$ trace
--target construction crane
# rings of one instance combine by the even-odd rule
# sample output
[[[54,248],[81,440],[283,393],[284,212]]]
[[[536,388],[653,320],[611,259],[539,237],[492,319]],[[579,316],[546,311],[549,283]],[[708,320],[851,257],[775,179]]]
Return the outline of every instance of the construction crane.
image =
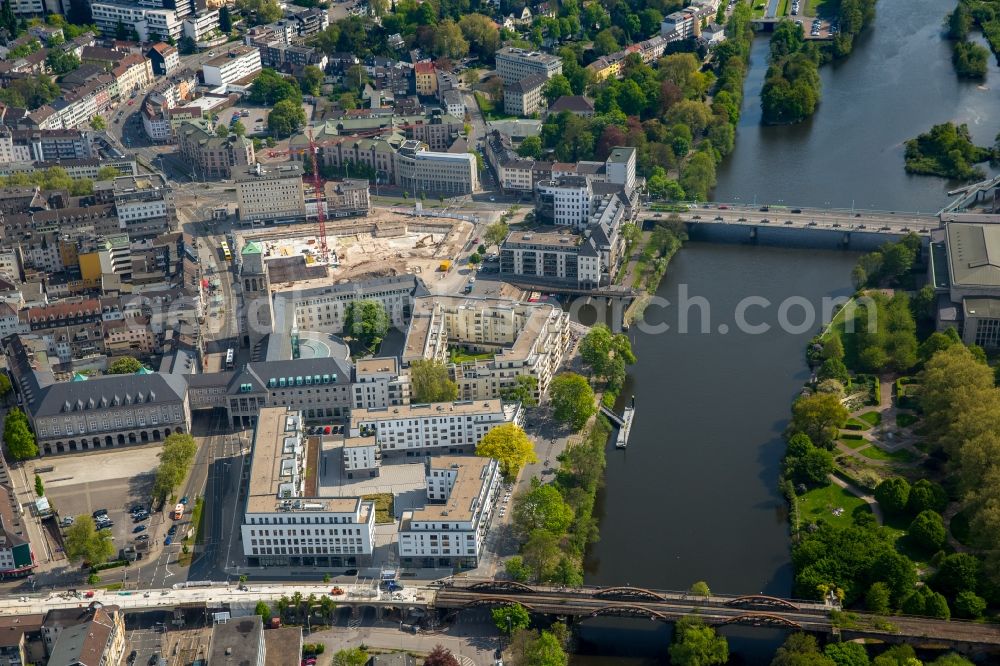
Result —
[[[309,150],[312,167],[312,181],[316,202],[319,239],[319,248],[322,261],[326,262],[328,258],[327,238],[325,220],[325,203],[322,190],[323,186],[318,165],[317,155],[318,149],[314,137],[312,128],[308,127],[307,134],[309,141]]]

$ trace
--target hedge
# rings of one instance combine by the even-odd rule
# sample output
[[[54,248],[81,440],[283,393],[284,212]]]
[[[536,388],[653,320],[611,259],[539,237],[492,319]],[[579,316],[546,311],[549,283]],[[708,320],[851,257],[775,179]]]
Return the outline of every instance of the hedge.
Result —
[[[860,440],[864,439],[863,434],[856,433],[851,432],[851,433],[841,433],[841,439]]]
[[[123,559],[115,560],[92,566],[90,570],[91,573],[96,573],[105,570],[119,567],[126,566],[130,563],[129,560]]]
[[[867,429],[866,427],[860,424],[856,423],[851,423],[849,422],[844,425],[845,429],[858,431]]]

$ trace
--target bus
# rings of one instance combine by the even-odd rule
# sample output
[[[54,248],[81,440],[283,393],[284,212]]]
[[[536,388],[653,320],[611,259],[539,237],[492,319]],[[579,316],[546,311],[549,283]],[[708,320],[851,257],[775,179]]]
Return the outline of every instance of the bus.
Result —
[[[234,369],[235,365],[234,350],[233,348],[229,348],[226,353],[225,362],[225,369],[230,370]]]
[[[233,258],[228,244],[224,239],[221,244],[221,248],[223,253],[224,258],[227,262],[231,262]]]

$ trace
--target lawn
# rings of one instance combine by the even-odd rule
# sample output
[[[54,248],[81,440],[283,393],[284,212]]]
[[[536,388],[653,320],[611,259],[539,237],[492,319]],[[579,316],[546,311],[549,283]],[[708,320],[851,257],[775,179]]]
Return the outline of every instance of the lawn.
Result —
[[[779,7],[777,13],[778,18],[789,15],[790,7],[790,0],[780,0]]]
[[[887,452],[873,445],[859,451],[860,455],[873,460],[877,460],[899,462],[911,462],[916,458],[909,450],[902,449],[892,452]]]
[[[880,425],[882,420],[882,416],[880,412],[876,411],[871,411],[861,414],[858,418],[873,427]]]
[[[830,524],[837,527],[847,527],[851,525],[853,513],[859,510],[866,511],[870,510],[865,502],[839,486],[832,483],[826,487],[814,489],[798,497],[799,510],[803,524],[815,522],[821,519]],[[845,509],[839,516],[831,512],[838,508]]]
[[[362,500],[373,501],[376,509],[375,520],[376,524],[392,524],[395,520],[393,510],[393,497],[392,493],[376,493],[362,496]]]
[[[868,444],[867,440],[861,439],[854,439],[841,436],[840,442],[849,448],[854,449],[858,449]]]
[[[195,501],[190,520],[191,524],[194,528],[194,543],[201,543],[203,526],[203,498],[199,497],[195,499]],[[189,543],[186,539],[184,543]]]
[[[475,92],[474,96],[482,114],[486,120],[496,120],[510,118],[514,118],[515,116],[503,113],[497,110],[496,104],[485,95],[479,92]]]
[[[493,360],[495,353],[488,352],[475,354],[465,350],[451,349],[449,351],[449,358],[452,363],[461,363],[470,361],[487,360]]]
[[[850,428],[853,430],[867,430],[871,428],[871,424],[865,421],[855,417],[851,417],[846,424],[856,426],[855,428]]]

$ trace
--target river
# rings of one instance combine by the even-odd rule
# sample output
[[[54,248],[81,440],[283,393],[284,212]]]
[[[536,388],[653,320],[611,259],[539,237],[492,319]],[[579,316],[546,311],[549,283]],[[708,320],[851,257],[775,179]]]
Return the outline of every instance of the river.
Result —
[[[733,312],[744,296],[764,296],[774,305],[755,312],[774,326],[779,301],[799,295],[817,307],[823,297],[850,293],[849,270],[857,255],[803,250],[690,243],[675,257],[658,294],[676,304],[681,284],[711,304],[711,334],[679,334],[676,308],[650,312],[649,320],[671,322],[671,331],[659,334],[630,331],[639,363],[630,369],[630,383],[623,395],[637,394],[637,415],[627,451],[609,450],[605,489],[599,497],[600,539],[588,555],[587,584],[624,584],[683,590],[699,579],[718,592],[790,594],[791,582],[788,532],[783,501],[776,488],[789,404],[807,376],[803,345],[818,327],[794,335],[773,330],[761,336],[734,332]],[[903,169],[903,142],[943,121],[966,122],[979,145],[991,145],[1000,127],[1000,70],[992,56],[985,85],[956,80],[950,60],[950,46],[941,37],[942,19],[952,5],[934,0],[879,0],[877,18],[847,61],[822,68],[823,102],[811,121],[792,127],[761,127],[760,91],[767,67],[768,40],[755,39],[735,151],[719,168],[715,200],[929,212],[939,210],[948,200],[945,192],[955,184],[935,178],[908,176]],[[664,663],[671,630],[663,624],[604,619],[585,622],[580,633],[582,654],[574,656],[573,665],[600,666],[629,663]],[[782,633],[727,630],[736,663],[768,663]],[[718,333],[719,322],[730,326],[727,334]]]

